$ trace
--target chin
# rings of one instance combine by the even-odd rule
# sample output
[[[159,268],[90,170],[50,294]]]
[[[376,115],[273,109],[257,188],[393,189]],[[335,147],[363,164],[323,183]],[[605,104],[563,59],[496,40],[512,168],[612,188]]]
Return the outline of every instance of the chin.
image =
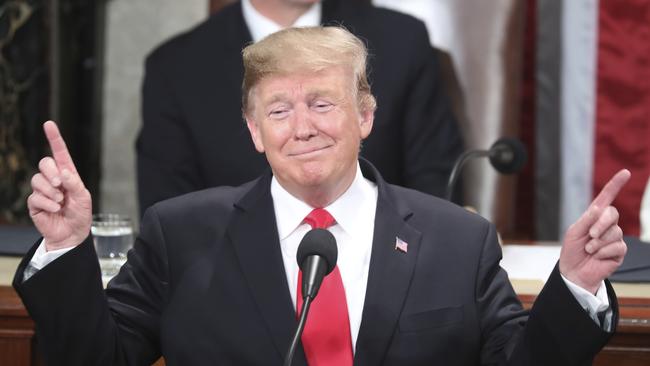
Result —
[[[297,180],[302,186],[313,187],[317,186],[321,184],[325,181],[325,177],[326,175],[323,170],[319,167],[315,167],[314,169],[304,169],[298,173],[298,178]]]

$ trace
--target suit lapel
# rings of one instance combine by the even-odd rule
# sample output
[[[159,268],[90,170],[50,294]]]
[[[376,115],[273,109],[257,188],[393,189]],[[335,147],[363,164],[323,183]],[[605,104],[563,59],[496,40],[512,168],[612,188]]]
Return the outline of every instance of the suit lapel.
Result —
[[[407,220],[412,213],[396,204],[397,200],[392,199],[390,189],[373,168],[379,191],[377,206],[370,267],[361,325],[356,345],[354,365],[377,365],[381,364],[394,332],[403,307],[413,273],[420,245],[421,233],[408,224]],[[407,244],[406,251],[396,249],[396,241],[397,237]]]
[[[233,218],[228,228],[228,235],[233,245],[245,278],[255,301],[278,351],[278,355],[283,359],[292,338],[297,322],[287,283],[279,242],[272,199],[270,192],[270,174],[266,174],[255,185],[235,206]],[[300,346],[296,351],[293,365],[306,365],[304,354]]]
[[[229,33],[227,39],[229,46],[240,51],[243,47],[252,42],[252,36],[244,18],[240,2],[229,5],[234,9],[228,9],[235,13],[235,16],[224,17],[224,20],[228,22],[227,28]]]
[[[365,14],[367,14],[367,10],[370,6],[370,2],[367,3],[363,1],[337,0],[324,0],[322,3],[322,12],[321,23],[324,25],[336,25],[344,21],[343,25],[347,27],[351,26],[349,20],[353,19],[356,21]]]
[[[240,90],[242,83],[244,72],[243,61],[241,52],[244,47],[252,43],[252,35],[246,24],[241,7],[241,3],[237,2],[227,6],[232,8],[227,10],[234,12],[234,16],[222,17],[226,23],[227,35],[215,35],[215,37],[225,38],[227,50],[218,54],[218,57],[228,61],[223,63],[228,68],[228,72],[220,72],[219,75],[227,78],[228,82],[233,87],[225,90]],[[250,139],[244,123],[240,123],[243,132],[246,138]],[[258,153],[252,149],[253,146],[251,142],[251,156]],[[219,80],[216,82],[223,82],[225,81]],[[240,118],[235,121],[240,122]]]

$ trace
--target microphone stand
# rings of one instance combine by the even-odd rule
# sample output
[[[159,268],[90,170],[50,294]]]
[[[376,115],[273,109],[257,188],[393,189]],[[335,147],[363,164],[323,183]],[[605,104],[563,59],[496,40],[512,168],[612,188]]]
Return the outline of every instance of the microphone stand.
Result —
[[[491,155],[489,150],[471,150],[463,153],[458,159],[454,165],[448,181],[445,199],[451,202],[453,193],[454,186],[466,161],[476,157],[483,157]]]
[[[296,347],[303,331],[306,321],[307,315],[312,299],[310,296],[305,296],[301,311],[300,316],[299,322],[295,333],[286,355],[285,359],[284,366],[291,366]]]

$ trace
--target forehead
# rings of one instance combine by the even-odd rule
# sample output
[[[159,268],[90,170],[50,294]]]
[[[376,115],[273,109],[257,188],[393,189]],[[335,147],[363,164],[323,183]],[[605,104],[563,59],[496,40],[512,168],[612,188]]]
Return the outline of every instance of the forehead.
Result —
[[[287,98],[298,96],[319,95],[333,95],[342,97],[350,94],[353,88],[352,79],[353,81],[352,72],[343,67],[330,67],[317,71],[302,71],[283,74],[269,75],[260,80],[254,88],[253,97],[263,103],[268,103],[278,99]]]

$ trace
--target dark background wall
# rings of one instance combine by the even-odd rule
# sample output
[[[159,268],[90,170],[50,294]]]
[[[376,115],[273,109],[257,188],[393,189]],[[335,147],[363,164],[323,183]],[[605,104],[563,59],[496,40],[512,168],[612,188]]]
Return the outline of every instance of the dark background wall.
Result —
[[[26,198],[30,191],[30,180],[41,157],[48,152],[40,125],[47,119],[57,120],[81,175],[92,194],[97,192],[99,179],[99,142],[100,138],[99,91],[102,29],[103,25],[103,1],[67,0],[6,0],[0,2],[0,224],[20,224],[29,222],[26,206]]]

